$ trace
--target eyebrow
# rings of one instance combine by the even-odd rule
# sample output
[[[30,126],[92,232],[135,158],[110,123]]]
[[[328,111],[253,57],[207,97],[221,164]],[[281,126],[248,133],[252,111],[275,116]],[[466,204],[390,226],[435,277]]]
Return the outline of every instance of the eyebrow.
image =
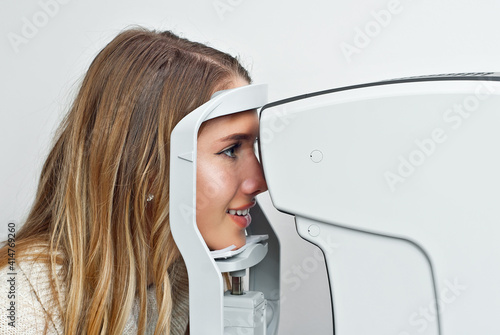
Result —
[[[253,141],[256,137],[256,136],[252,134],[242,133],[234,133],[236,134],[232,134],[219,139],[219,141],[224,142],[241,140],[244,141]]]

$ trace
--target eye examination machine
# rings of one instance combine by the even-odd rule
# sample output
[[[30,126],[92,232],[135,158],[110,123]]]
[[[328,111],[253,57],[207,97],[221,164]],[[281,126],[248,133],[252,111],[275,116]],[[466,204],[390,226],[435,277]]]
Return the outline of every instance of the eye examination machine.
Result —
[[[329,284],[333,327],[335,335],[411,335],[500,334],[500,276],[500,130],[500,76],[496,73],[462,73],[397,79],[326,90],[268,103],[266,85],[253,85],[216,93],[211,99],[180,122],[172,134],[171,153],[171,197],[170,218],[173,234],[187,266],[190,286],[190,329],[192,334],[278,334],[280,321],[280,240],[258,205],[252,211],[252,223],[247,232],[247,244],[238,250],[209,251],[196,226],[196,139],[201,123],[212,118],[250,109],[260,108],[259,154],[272,203],[277,210],[294,216],[297,234],[323,251]],[[232,289],[224,293],[222,272],[229,272],[233,279]],[[338,246],[333,253],[328,243],[332,239]],[[295,322],[309,322],[297,316]],[[241,286],[242,277],[248,282]]]

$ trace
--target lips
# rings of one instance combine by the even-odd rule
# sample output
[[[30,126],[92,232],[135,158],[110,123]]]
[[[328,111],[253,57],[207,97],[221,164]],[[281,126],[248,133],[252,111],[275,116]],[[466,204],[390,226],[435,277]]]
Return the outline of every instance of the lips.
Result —
[[[236,208],[228,209],[226,212],[231,218],[235,223],[243,229],[247,228],[250,225],[251,221],[250,209],[255,206],[256,202],[254,200],[253,202],[247,205]]]

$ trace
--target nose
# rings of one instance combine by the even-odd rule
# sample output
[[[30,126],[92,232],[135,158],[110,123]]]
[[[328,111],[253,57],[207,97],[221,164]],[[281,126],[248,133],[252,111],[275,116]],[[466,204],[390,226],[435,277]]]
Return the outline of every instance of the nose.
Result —
[[[241,185],[242,192],[253,197],[263,192],[267,191],[268,187],[265,179],[262,166],[254,154],[250,162],[248,162],[247,168],[244,179]]]

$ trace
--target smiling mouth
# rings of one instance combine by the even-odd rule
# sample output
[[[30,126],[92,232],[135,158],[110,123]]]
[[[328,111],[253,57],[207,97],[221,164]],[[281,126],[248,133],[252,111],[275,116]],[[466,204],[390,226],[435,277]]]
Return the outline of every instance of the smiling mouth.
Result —
[[[243,229],[246,229],[250,224],[252,219],[250,213],[250,209],[256,205],[255,201],[254,200],[251,204],[244,206],[240,207],[240,209],[230,209],[226,210],[226,213],[230,215],[231,219],[239,226]]]
[[[248,214],[250,210],[250,208],[246,208],[248,209],[240,210],[235,210],[231,209],[226,211],[226,213],[228,213],[232,215],[244,216]]]

